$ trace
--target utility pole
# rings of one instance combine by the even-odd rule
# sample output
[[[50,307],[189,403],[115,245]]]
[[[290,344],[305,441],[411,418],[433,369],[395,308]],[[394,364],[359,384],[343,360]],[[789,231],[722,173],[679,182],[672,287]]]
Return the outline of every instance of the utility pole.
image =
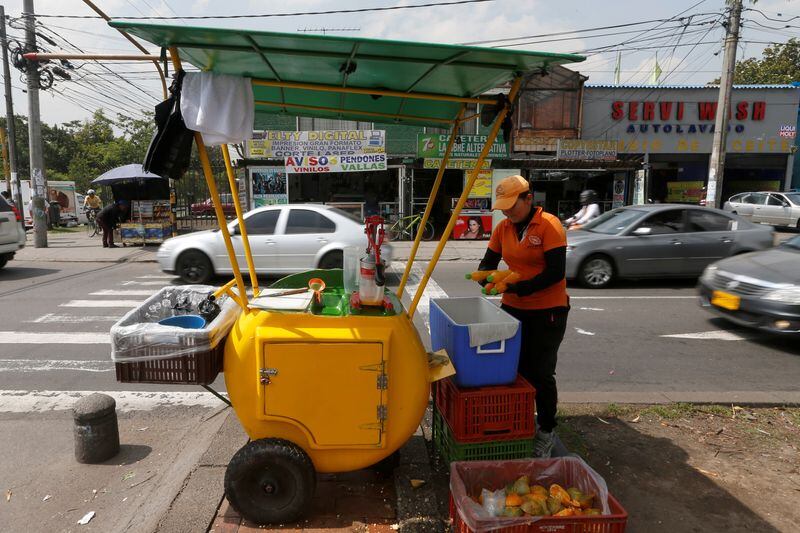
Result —
[[[4,6],[0,6],[0,41],[2,41],[2,51],[3,71],[5,90],[6,116],[6,126],[8,134],[8,162],[10,167],[11,187],[12,194],[14,201],[21,213],[24,213],[27,206],[22,205],[22,197],[16,161],[16,140],[15,123],[12,98],[10,72],[8,58],[8,45],[6,33],[6,28]]]
[[[46,193],[46,183],[44,173],[43,155],[39,106],[39,87],[38,64],[34,61],[26,61],[27,76],[29,137],[30,169],[33,204],[34,248],[47,248],[47,228],[45,199]],[[26,52],[33,52],[37,50],[36,41],[33,0],[24,0],[23,4],[26,32]]]
[[[728,22],[724,49],[723,68],[721,75],[712,150],[709,167],[706,195],[706,207],[719,207],[722,202],[722,187],[723,183],[728,120],[736,58],[736,51],[738,42],[742,4],[741,0],[732,0]]]

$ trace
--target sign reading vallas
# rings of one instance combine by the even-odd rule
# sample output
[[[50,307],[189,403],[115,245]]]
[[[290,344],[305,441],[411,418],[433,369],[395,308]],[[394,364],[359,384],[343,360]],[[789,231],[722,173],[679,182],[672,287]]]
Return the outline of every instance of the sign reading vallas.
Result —
[[[385,130],[332,130],[330,131],[268,131],[254,132],[254,138],[246,141],[247,158],[253,158],[282,159],[286,157],[352,155],[385,152]]]
[[[285,158],[285,166],[287,174],[334,172],[348,172],[381,171],[387,170],[387,158],[385,153],[370,154],[322,156],[290,156]]]
[[[417,157],[426,158],[444,158],[450,134],[427,134],[417,133]],[[451,156],[452,158],[467,159],[477,159],[487,139],[486,135],[460,135],[456,137]],[[489,153],[489,157],[508,157],[508,144],[496,140]]]

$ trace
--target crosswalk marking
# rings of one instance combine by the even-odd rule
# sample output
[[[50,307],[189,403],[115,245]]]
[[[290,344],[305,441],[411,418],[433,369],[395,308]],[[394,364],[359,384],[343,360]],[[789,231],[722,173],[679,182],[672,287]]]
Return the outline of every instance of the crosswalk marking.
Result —
[[[144,289],[140,290],[133,289],[131,290],[123,290],[105,289],[89,293],[89,295],[94,296],[152,296],[156,291]]]
[[[50,360],[28,359],[0,359],[0,372],[30,372],[53,371],[65,370],[74,371],[91,372],[95,373],[112,371],[114,367],[110,361],[76,360]]]
[[[224,404],[210,393],[206,392],[100,391],[111,396],[115,399],[117,412],[123,412],[137,410],[151,410],[158,407],[189,406],[195,406],[207,408],[216,408]],[[11,412],[22,413],[72,409],[77,400],[99,391],[62,391],[46,390],[38,391],[16,390],[0,390],[0,412]]]
[[[126,281],[121,283],[121,285],[126,286],[136,285],[149,286],[157,286],[161,287],[171,285],[171,284],[160,281]]]
[[[698,340],[711,340],[736,341],[745,340],[752,337],[748,335],[741,335],[730,331],[722,330],[711,331],[692,333],[678,334],[660,335],[660,337],[667,338],[687,339]]]
[[[68,302],[60,304],[59,307],[103,308],[119,307],[132,308],[137,306],[143,303],[143,301],[135,300],[72,300]]]
[[[165,275],[141,275],[143,276],[138,276],[135,278],[140,279],[165,279],[170,280],[175,278],[175,276]]]
[[[79,323],[102,322],[116,322],[122,315],[92,316],[60,315],[52,313],[48,313],[33,320],[25,321],[29,323]]]
[[[110,333],[82,332],[69,332],[65,333],[55,332],[44,332],[44,333],[0,331],[0,344],[110,344]]]

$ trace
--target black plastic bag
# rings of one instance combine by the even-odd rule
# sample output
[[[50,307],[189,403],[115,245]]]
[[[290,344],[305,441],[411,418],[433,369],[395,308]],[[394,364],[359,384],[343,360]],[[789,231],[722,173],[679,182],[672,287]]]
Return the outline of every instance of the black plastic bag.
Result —
[[[178,179],[182,177],[190,163],[192,143],[194,138],[194,132],[187,128],[180,111],[180,97],[182,82],[185,72],[181,70],[175,73],[173,82],[169,89],[171,97],[155,106],[155,120],[157,129],[148,148],[143,165],[144,170],[166,178]]]

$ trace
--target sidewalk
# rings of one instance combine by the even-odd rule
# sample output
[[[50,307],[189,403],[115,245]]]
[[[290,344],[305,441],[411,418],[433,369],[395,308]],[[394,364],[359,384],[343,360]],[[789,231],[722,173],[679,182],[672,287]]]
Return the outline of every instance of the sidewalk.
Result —
[[[155,262],[158,245],[136,246],[124,246],[117,242],[118,248],[103,248],[100,236],[89,238],[84,228],[69,228],[77,231],[48,232],[48,248],[34,248],[33,231],[28,232],[25,248],[17,252],[14,261],[63,262],[106,262],[110,263],[131,262]]]

